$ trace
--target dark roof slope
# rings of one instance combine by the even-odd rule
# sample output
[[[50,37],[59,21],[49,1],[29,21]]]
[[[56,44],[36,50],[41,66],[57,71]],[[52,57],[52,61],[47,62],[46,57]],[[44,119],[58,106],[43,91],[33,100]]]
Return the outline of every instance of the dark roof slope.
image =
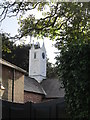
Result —
[[[50,78],[52,79],[47,79],[42,81],[41,84],[46,93],[47,93],[46,98],[53,98],[64,97],[65,93],[63,88],[60,87],[62,86],[60,81],[59,80],[54,78],[55,79]]]
[[[27,76],[25,76],[24,81],[24,91],[37,93],[46,95],[46,94],[41,85],[40,86],[40,82],[39,84],[34,78],[31,78]]]

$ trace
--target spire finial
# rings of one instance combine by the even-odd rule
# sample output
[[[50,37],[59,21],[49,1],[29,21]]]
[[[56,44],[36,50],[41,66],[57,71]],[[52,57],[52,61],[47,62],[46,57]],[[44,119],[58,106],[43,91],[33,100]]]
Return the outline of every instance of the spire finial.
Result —
[[[43,43],[42,47],[45,47],[44,43],[44,39],[43,38]]]
[[[33,39],[32,48],[33,50],[34,48],[34,41]]]
[[[42,50],[46,51],[45,46],[44,40],[43,39]]]

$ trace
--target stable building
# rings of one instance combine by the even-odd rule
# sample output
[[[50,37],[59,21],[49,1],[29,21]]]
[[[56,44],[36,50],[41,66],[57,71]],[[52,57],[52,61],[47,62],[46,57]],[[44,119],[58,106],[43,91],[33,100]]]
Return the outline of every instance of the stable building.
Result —
[[[5,88],[4,92],[2,96],[2,99],[13,102],[22,103],[24,102],[24,75],[28,73],[27,72],[19,67],[16,66],[2,59],[0,59],[0,67],[2,74],[0,75],[1,79],[1,82],[4,88]]]
[[[27,76],[25,76],[24,81],[25,81],[24,84],[24,102],[31,102],[38,103],[43,102],[41,101],[45,98],[46,94],[46,93],[43,88],[40,84],[41,83],[39,83],[33,78],[31,78]]]

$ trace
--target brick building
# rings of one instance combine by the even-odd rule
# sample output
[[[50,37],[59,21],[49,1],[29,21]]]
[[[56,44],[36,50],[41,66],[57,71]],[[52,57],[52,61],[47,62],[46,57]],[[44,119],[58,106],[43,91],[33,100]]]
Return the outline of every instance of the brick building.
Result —
[[[39,103],[40,102],[44,99],[46,94],[44,90],[40,84],[41,83],[39,83],[33,78],[31,78],[27,76],[25,76],[24,83],[24,102],[26,102],[30,101],[35,103]]]
[[[2,59],[0,59],[0,67],[2,70],[2,77],[1,75],[2,80],[1,80],[4,87],[5,88],[4,93],[2,97],[2,99],[14,102],[23,103],[24,101],[24,74],[26,74],[26,71],[8,62]]]
[[[36,103],[44,102],[47,101],[60,98],[63,98],[65,94],[64,89],[60,88],[62,87],[61,83],[57,78],[47,79],[44,80],[40,83],[33,78],[31,78],[27,76],[25,76],[24,83],[24,102],[31,102],[29,101]]]

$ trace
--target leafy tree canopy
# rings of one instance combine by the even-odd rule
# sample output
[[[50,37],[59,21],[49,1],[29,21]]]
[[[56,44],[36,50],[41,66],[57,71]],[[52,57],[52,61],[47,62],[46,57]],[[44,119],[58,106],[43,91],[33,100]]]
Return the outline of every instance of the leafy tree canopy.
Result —
[[[21,36],[27,36],[28,34],[28,32],[30,32],[36,36],[39,35],[46,37],[50,37],[51,40],[55,39],[57,42],[58,48],[59,48],[64,45],[71,42],[74,43],[88,42],[90,39],[90,6],[89,8],[90,3],[58,3],[58,2],[54,4],[49,4],[49,10],[44,17],[45,18],[35,19],[35,16],[32,15],[24,19],[20,19],[20,27],[19,32]]]
[[[47,78],[57,78],[58,77],[57,74],[58,76],[57,71],[57,66],[56,68],[55,64],[53,64],[48,61],[50,59],[47,59],[47,75],[46,73]]]
[[[1,21],[5,19],[6,15],[8,17],[16,16],[19,15],[19,21],[20,27],[19,32],[19,36],[16,36],[17,39],[17,37],[21,38],[30,34],[31,32],[31,35],[38,36],[50,37],[51,40],[56,39],[57,41],[58,47],[63,46],[63,45],[72,41],[73,42],[80,42],[82,41],[87,42],[90,38],[90,2],[82,2],[84,3],[76,2],[55,2],[57,3],[51,2],[31,2],[27,0],[27,2],[25,2],[25,0],[18,2],[10,2],[7,0],[8,1],[3,1],[0,8],[2,10],[1,15]],[[39,19],[35,18],[35,16],[30,12],[29,16],[25,18],[23,18],[24,14],[25,14],[35,8],[39,11],[41,11],[43,15],[43,17]],[[48,12],[45,12],[45,9],[48,8]]]
[[[28,71],[28,63],[29,59],[28,61],[29,57],[28,59],[29,53],[28,54],[30,47],[29,43],[28,45],[18,45],[18,46],[12,41],[10,41],[8,37],[7,38],[5,34],[3,34],[1,35],[2,41],[2,58],[8,61],[9,62],[10,62]]]

